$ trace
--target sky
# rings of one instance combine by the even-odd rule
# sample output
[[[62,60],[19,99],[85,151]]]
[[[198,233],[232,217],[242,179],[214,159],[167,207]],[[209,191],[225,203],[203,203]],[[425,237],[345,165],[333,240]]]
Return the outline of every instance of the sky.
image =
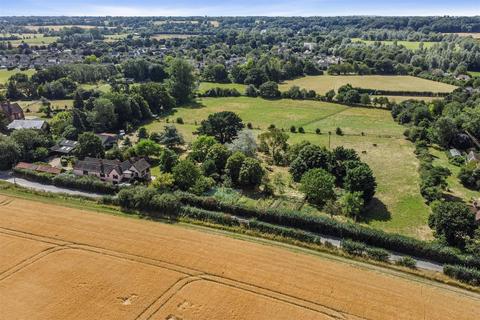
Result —
[[[348,15],[425,16],[439,15],[464,16],[480,15],[480,0],[380,0],[249,0],[239,0],[233,1],[223,0],[178,0],[172,1],[156,0],[0,0],[0,16],[27,16],[31,15],[42,16],[57,16],[61,15],[72,16],[339,16]]]

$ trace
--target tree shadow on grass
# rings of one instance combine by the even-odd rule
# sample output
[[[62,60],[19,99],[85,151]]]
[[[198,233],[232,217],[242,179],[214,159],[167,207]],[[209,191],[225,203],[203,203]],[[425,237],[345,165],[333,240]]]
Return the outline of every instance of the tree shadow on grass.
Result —
[[[387,221],[391,219],[391,213],[388,209],[384,203],[377,198],[373,198],[366,208],[365,209],[365,213],[362,219],[362,222],[369,223],[372,221]]]
[[[207,107],[201,102],[197,101],[193,101],[188,103],[187,103],[180,106],[178,107],[186,108],[195,109]]]

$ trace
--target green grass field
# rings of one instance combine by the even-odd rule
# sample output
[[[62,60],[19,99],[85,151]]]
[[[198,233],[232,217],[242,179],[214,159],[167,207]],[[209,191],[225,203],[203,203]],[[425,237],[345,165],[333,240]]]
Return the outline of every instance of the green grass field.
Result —
[[[29,76],[33,75],[36,71],[33,69],[26,70],[22,71],[18,69],[10,70],[9,70],[4,69],[0,70],[0,84],[5,84],[11,76],[17,73],[21,73],[26,74]]]
[[[437,148],[430,148],[429,151],[434,157],[433,165],[436,165],[448,168],[452,173],[447,179],[448,184],[449,194],[461,199],[467,203],[469,203],[472,199],[476,199],[480,198],[480,192],[473,190],[467,188],[463,186],[457,176],[460,171],[460,167],[454,165],[449,163],[447,155],[444,151]]]
[[[336,76],[332,75],[322,75],[320,76],[308,76],[284,82],[279,86],[280,90],[286,90],[294,85],[307,89],[312,89],[321,95],[332,89],[336,91],[343,85],[350,84],[355,87],[383,90],[408,91],[417,92],[429,91],[434,92],[450,92],[457,88],[452,85],[411,76],[396,76],[374,75],[367,75],[363,76],[355,75]]]
[[[398,40],[396,45],[401,45],[406,47],[406,48],[411,50],[415,50],[419,49],[421,41],[410,41]],[[368,45],[373,44],[377,41],[369,40],[365,40],[358,38],[351,38],[352,42],[361,42],[366,44]],[[425,41],[423,44],[424,48],[429,48],[438,43],[439,42],[434,42]],[[388,45],[394,45],[395,41],[391,40],[393,41],[379,41],[383,44]]]
[[[476,77],[480,77],[480,71],[470,71],[468,72],[471,76]]]
[[[16,101],[24,111],[25,112],[25,116],[30,117],[28,116],[37,117],[43,117],[44,115],[45,114],[39,112],[40,107],[42,106],[41,101],[37,100],[33,101]],[[62,110],[66,108],[68,109],[72,107],[73,107],[73,100],[71,99],[67,99],[63,100],[50,100],[51,105],[52,109],[60,109]]]
[[[186,124],[176,126],[187,142],[191,142],[195,137],[192,133],[201,121],[212,113],[226,110],[235,112],[243,119],[244,123],[252,122],[256,134],[262,131],[272,124],[279,128],[284,128],[288,132],[291,125],[303,126],[307,133],[303,134],[290,134],[289,144],[306,140],[328,147],[329,142],[328,131],[334,132],[337,126],[342,128],[346,135],[340,136],[332,134],[330,138],[331,148],[341,145],[355,149],[372,168],[378,183],[376,198],[370,205],[365,223],[376,228],[409,235],[428,240],[433,236],[427,225],[429,210],[419,192],[418,162],[413,152],[413,145],[402,137],[404,128],[393,121],[389,111],[380,109],[354,108],[336,104],[316,101],[282,100],[265,100],[258,98],[240,97],[236,98],[209,98],[199,99],[197,106],[177,108],[173,114],[168,116],[170,123],[181,116]],[[242,202],[260,206],[269,206],[293,208],[301,204],[300,195],[295,195],[297,201],[270,200],[258,201],[242,197]],[[161,131],[166,124],[165,118],[145,126],[149,132]],[[288,180],[288,172],[283,168],[275,168],[274,172],[280,172]],[[317,212],[313,207],[305,206],[301,210]],[[319,136],[313,132],[319,127],[323,133]]]
[[[20,33],[14,33],[12,34],[2,34],[2,36],[13,35],[19,36],[19,37],[23,39],[18,40],[8,41],[11,42],[12,46],[17,46],[21,44],[23,42],[28,44],[29,45],[47,45],[52,43],[58,40],[58,37],[50,36],[44,36],[43,34],[27,33],[18,34]]]
[[[79,87],[84,89],[86,90],[90,90],[94,89],[99,91],[105,93],[109,92],[111,88],[109,83],[97,83],[95,84],[80,84]]]
[[[390,102],[393,102],[400,103],[404,101],[412,99],[421,101],[430,102],[434,100],[442,99],[444,99],[440,97],[436,97],[418,96],[384,96],[388,98]]]
[[[205,92],[205,91],[210,89],[220,87],[220,88],[237,89],[243,95],[247,86],[243,84],[231,83],[222,83],[204,82],[200,82],[198,90],[200,92]]]
[[[186,39],[194,36],[196,35],[186,34],[156,34],[151,36],[152,39],[160,40],[169,39]]]

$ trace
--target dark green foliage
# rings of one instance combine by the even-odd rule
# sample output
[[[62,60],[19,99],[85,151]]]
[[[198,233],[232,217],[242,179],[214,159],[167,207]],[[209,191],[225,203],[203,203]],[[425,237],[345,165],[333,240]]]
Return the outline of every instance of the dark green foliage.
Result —
[[[330,200],[335,198],[334,188],[335,184],[335,177],[323,169],[316,168],[318,169],[312,169],[306,172],[302,177],[300,182],[301,184],[300,190],[305,194],[307,201],[315,205],[322,207],[328,199]]]
[[[244,126],[242,121],[238,115],[233,112],[227,111],[222,111],[214,114],[210,114],[207,119],[202,121],[200,127],[197,131],[201,134],[214,137],[222,144],[226,143],[230,143],[236,137],[238,133]]]
[[[462,282],[467,283],[474,286],[480,286],[480,269],[471,268],[459,265],[444,265],[443,270],[444,274],[449,276]]]
[[[265,173],[260,163],[257,159],[247,157],[243,162],[239,172],[239,176],[238,180],[240,185],[249,188],[254,188],[259,186]]]
[[[416,260],[411,257],[407,256],[403,256],[405,257],[401,257],[399,260],[395,261],[395,264],[406,267],[411,269],[415,269],[416,267]]]
[[[362,192],[365,203],[368,203],[373,197],[377,184],[374,176],[372,171],[368,165],[362,162],[354,161],[348,161],[348,164],[346,166],[346,172],[345,176],[343,180],[343,184],[345,189],[351,192]]]
[[[192,162],[188,160],[181,160],[173,167],[172,171],[176,186],[181,190],[185,191],[193,187],[201,175],[200,169]]]
[[[103,157],[105,152],[100,138],[91,132],[85,132],[80,135],[78,139],[78,145],[76,149],[76,153],[78,157],[82,159],[85,157]]]
[[[7,137],[0,137],[0,170],[9,170],[15,163],[19,161],[22,155],[22,150],[18,144],[12,139]]]
[[[212,160],[215,164],[217,173],[221,173],[224,171],[227,160],[230,157],[231,153],[227,148],[225,145],[219,144],[217,143],[209,148],[209,150],[205,158],[205,160]]]
[[[225,165],[226,173],[230,179],[233,184],[237,186],[239,178],[241,168],[246,157],[243,153],[237,151],[237,152],[233,153],[227,160],[226,167]]]
[[[313,145],[307,145],[300,150],[296,158],[292,162],[289,170],[292,175],[293,180],[299,182],[304,173],[311,169],[317,168],[321,168],[329,171],[331,166],[331,156],[326,148]]]
[[[230,89],[231,88],[224,88],[216,87],[218,88],[213,88],[209,89],[204,92],[199,94],[200,97],[214,97],[212,98],[221,97],[237,97],[241,96],[240,92],[238,92],[238,90],[234,88]]]
[[[472,236],[475,228],[475,215],[466,204],[459,202],[439,202],[433,204],[432,213],[429,218],[429,225],[435,232],[437,237],[443,238],[450,245],[463,247],[467,238]]]
[[[158,158],[158,163],[161,171],[164,172],[171,172],[174,166],[177,164],[178,160],[178,156],[175,152],[168,148],[164,148],[160,153],[159,157]]]
[[[259,90],[259,94],[262,98],[267,99],[275,99],[280,97],[280,92],[278,89],[278,84],[272,81],[268,81],[260,85]]]

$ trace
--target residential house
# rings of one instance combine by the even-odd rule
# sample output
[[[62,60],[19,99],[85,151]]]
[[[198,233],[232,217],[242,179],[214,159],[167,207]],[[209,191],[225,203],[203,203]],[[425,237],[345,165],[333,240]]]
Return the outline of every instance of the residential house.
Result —
[[[97,134],[97,135],[100,139],[102,143],[103,147],[107,149],[112,147],[116,144],[117,144],[118,139],[118,135],[117,134],[105,133],[99,133],[101,134]]]
[[[9,120],[10,121],[18,120],[22,120],[25,119],[23,110],[22,109],[18,103],[10,103],[10,101],[0,103],[0,111],[3,111]]]
[[[115,184],[125,181],[138,180],[150,180],[151,176],[150,171],[150,165],[144,158],[127,160],[122,162],[118,160],[111,160],[87,157],[83,160],[77,162],[74,167],[73,173],[79,176],[92,175],[97,177],[104,181],[111,182]]]
[[[453,148],[449,150],[449,153],[451,157],[455,157],[460,156],[462,155],[460,151],[457,149]]]
[[[467,162],[469,163],[474,162],[478,164],[479,162],[480,164],[480,154],[477,153],[472,150],[472,151],[469,152],[467,156]]]
[[[78,144],[78,142],[76,141],[64,139],[60,141],[57,144],[50,148],[51,152],[56,153],[62,155],[69,155],[74,151]]]
[[[44,120],[40,120],[36,119],[38,120],[13,120],[7,127],[7,129],[11,130],[26,129],[34,129],[41,130],[45,131],[48,130],[48,123]]]

